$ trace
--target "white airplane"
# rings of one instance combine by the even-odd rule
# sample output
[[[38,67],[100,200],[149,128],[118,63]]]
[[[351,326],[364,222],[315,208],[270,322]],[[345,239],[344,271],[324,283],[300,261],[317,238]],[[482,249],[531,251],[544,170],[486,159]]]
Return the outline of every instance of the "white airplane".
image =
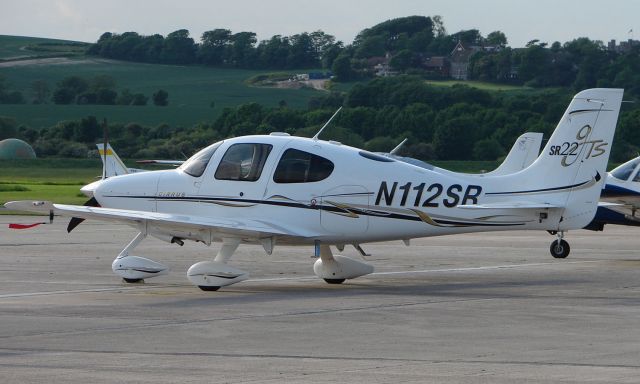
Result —
[[[362,261],[331,253],[331,244],[340,249],[351,243],[364,254],[359,244],[402,239],[407,245],[412,238],[474,232],[524,229],[562,232],[586,226],[595,215],[623,94],[622,89],[589,89],[576,94],[540,156],[527,169],[504,175],[443,174],[338,143],[278,134],[239,137],[218,142],[200,151],[175,170],[156,171],[113,177],[82,187],[100,207],[65,205],[39,201],[8,202],[5,207],[15,210],[42,211],[72,217],[126,223],[139,232],[117,257],[112,266],[115,273],[130,282],[167,273],[167,267],[148,259],[129,254],[148,235],[173,243],[182,244],[185,239],[209,244],[215,241],[223,242],[215,260],[196,263],[187,270],[188,279],[203,290],[214,290],[247,279],[249,274],[226,264],[240,243],[260,243],[269,255],[277,244],[312,245],[318,258],[313,266],[315,274],[329,283],[337,283],[371,273],[374,267]]]
[[[605,224],[612,224],[632,226],[640,226],[640,217],[638,217],[638,210],[640,207],[640,157],[636,157],[609,172],[601,195],[600,202],[595,218],[585,229],[597,231],[602,231]]]

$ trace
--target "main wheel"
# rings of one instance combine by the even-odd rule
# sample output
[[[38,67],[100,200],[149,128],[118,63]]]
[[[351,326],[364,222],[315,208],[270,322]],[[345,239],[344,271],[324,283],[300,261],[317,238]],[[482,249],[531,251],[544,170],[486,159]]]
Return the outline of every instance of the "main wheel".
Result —
[[[198,286],[201,290],[206,291],[216,291],[220,289],[222,287],[218,286]]]
[[[123,281],[127,283],[133,284],[134,283],[143,283],[144,281],[144,279],[139,279],[123,278]]]
[[[565,258],[569,255],[570,251],[570,247],[567,241],[563,240],[556,240],[551,243],[550,250],[551,255],[555,258]]]
[[[323,279],[329,284],[339,284],[343,283],[346,279],[325,279],[327,278]]]

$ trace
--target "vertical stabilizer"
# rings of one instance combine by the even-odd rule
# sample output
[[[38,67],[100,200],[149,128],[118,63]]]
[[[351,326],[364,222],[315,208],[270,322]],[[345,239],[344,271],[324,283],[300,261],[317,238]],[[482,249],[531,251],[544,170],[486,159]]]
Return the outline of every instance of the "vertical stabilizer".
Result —
[[[100,144],[96,144],[101,158],[103,162],[103,174],[106,178],[114,176],[124,175],[129,173],[128,169],[123,162],[115,152],[109,143],[107,146],[107,151],[105,152],[103,143],[98,143]]]
[[[517,139],[505,159],[498,168],[490,172],[483,174],[486,176],[506,175],[512,173],[514,173],[526,168],[535,161],[539,154],[540,148],[542,141],[543,134],[536,132],[526,132]]]
[[[604,180],[623,94],[623,89],[589,89],[576,94],[561,119],[546,146],[532,165],[520,172],[509,175],[495,177],[495,189],[485,194],[494,201],[530,201],[547,203],[563,208],[557,229],[580,228],[588,224],[594,216]]]

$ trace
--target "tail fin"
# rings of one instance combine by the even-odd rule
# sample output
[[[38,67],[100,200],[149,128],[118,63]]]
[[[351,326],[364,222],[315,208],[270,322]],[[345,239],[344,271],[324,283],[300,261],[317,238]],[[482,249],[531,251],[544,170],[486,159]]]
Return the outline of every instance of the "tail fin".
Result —
[[[485,194],[487,198],[493,198],[497,201],[531,201],[548,203],[563,208],[558,225],[558,230],[581,228],[589,223],[595,214],[603,183],[623,94],[623,89],[588,89],[576,94],[561,119],[547,144],[540,155],[532,165],[522,171],[509,175],[496,177],[492,189]]]
[[[505,159],[498,168],[490,172],[485,173],[484,176],[489,176],[506,175],[512,173],[514,173],[526,168],[534,162],[538,156],[542,140],[543,134],[535,132],[526,132],[519,137],[516,141]]]
[[[128,169],[113,149],[110,144],[107,144],[106,156],[105,157],[104,146],[103,142],[96,145],[103,163],[104,170],[103,174],[105,177],[109,177],[127,174],[130,173]]]

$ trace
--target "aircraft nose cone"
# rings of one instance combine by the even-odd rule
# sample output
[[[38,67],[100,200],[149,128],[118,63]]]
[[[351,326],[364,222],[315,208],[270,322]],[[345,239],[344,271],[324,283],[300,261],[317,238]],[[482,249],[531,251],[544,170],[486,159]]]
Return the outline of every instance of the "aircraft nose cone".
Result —
[[[98,187],[104,180],[98,180],[84,186],[80,189],[81,193],[90,198],[94,197],[94,192]]]

